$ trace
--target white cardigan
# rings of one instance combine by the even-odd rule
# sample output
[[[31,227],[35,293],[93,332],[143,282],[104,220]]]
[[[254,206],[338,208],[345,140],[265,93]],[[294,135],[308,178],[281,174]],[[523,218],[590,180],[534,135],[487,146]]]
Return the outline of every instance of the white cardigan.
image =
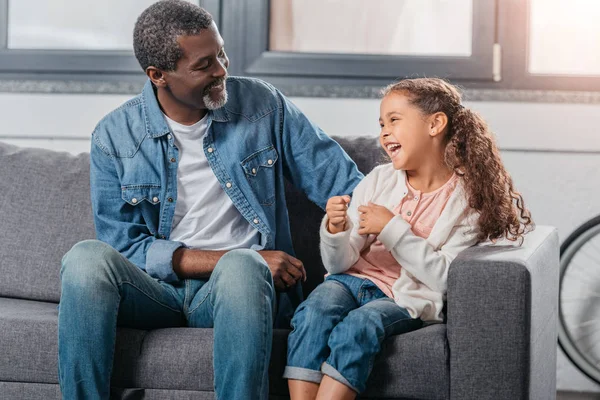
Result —
[[[410,225],[399,215],[394,217],[384,228],[377,238],[393,256],[402,267],[400,276],[392,286],[392,292],[396,303],[408,310],[412,318],[420,318],[425,321],[443,321],[442,309],[446,294],[449,265],[461,251],[477,243],[477,214],[468,205],[463,186],[460,180],[427,239],[414,235]],[[329,233],[327,229],[327,216],[323,219],[320,230],[321,242],[320,249],[323,262],[328,272],[332,274],[343,273],[356,263],[362,250],[371,245],[376,238],[358,234],[358,207],[372,202],[386,207],[391,210],[400,203],[408,191],[406,184],[406,175],[404,171],[394,169],[391,163],[377,167],[362,180],[356,188],[349,206],[346,231],[335,234]]]

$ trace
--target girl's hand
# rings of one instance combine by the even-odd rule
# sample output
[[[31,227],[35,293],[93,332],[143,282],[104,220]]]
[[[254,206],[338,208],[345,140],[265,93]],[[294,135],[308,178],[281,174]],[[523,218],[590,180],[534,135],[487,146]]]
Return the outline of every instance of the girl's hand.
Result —
[[[383,206],[369,202],[368,206],[362,206],[358,207],[359,215],[359,228],[358,233],[362,235],[373,234],[378,235],[392,218],[395,216],[392,211]]]
[[[342,232],[346,229],[346,223],[348,203],[350,202],[350,196],[345,195],[343,196],[337,196],[331,197],[328,201],[326,205],[326,211],[328,218],[328,222],[327,229],[330,233],[334,234]]]

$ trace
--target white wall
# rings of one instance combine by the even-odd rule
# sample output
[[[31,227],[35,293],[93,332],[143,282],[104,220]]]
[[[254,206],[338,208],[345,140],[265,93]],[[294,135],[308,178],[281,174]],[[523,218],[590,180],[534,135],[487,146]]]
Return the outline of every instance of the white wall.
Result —
[[[600,104],[568,104],[478,102],[466,104],[482,113],[496,134],[505,164],[512,175],[518,190],[522,192],[537,224],[557,226],[562,241],[579,225],[592,217],[600,214],[600,136],[597,132],[600,121]],[[36,146],[69,151],[75,153],[89,150],[89,135],[100,117],[127,100],[130,96],[104,95],[21,94],[0,93],[0,120],[2,124],[1,140],[25,146]],[[378,99],[338,99],[294,98],[295,103],[330,135],[378,135]],[[600,386],[593,384],[579,373],[559,353],[558,374],[558,388],[564,390],[600,391]]]

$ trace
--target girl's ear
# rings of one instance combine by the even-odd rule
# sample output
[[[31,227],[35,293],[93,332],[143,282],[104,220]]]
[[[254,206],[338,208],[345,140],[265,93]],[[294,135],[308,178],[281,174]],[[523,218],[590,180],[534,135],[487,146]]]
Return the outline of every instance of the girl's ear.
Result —
[[[438,112],[430,115],[430,119],[429,136],[433,137],[437,136],[444,132],[448,124],[448,118],[446,114],[442,112]]]

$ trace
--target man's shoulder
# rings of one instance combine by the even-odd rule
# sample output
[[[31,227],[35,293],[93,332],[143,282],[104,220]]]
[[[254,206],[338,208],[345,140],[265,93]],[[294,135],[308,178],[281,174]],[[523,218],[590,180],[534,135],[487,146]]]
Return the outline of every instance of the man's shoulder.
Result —
[[[119,149],[130,149],[132,146],[137,147],[136,143],[140,141],[146,132],[142,95],[137,95],[104,116],[97,124],[92,134],[93,142],[109,154],[120,153]]]
[[[228,76],[227,81],[227,86],[229,91],[240,92],[244,93],[247,91],[256,95],[277,96],[277,89],[271,84],[267,82],[257,78],[248,77]]]
[[[257,118],[267,115],[281,106],[281,94],[275,87],[268,83],[259,79],[254,78],[229,76],[227,80],[228,101],[224,108],[229,112],[236,114],[242,115],[251,120]]]
[[[100,128],[106,126],[107,124],[128,118],[134,117],[141,114],[143,103],[142,95],[140,94],[128,100],[107,114],[100,120],[96,126],[96,128]]]

